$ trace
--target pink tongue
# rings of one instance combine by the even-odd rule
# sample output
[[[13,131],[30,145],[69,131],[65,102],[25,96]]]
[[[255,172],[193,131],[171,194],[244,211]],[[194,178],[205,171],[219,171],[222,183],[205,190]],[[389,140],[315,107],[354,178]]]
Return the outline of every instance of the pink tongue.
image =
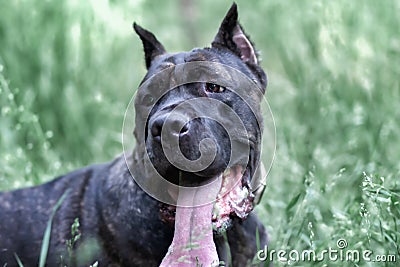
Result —
[[[181,188],[179,192],[175,218],[175,227],[173,240],[166,255],[163,260],[160,266],[163,267],[173,266],[177,267],[200,266],[218,266],[219,262],[215,245],[213,241],[213,234],[211,218],[214,202],[221,186],[222,177],[220,177],[208,185],[196,188]]]

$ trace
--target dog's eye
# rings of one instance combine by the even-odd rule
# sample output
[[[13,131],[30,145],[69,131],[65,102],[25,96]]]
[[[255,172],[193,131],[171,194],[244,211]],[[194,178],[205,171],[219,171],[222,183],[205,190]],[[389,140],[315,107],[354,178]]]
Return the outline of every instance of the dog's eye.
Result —
[[[206,83],[206,91],[214,93],[220,93],[225,91],[225,88],[219,85],[211,83]]]

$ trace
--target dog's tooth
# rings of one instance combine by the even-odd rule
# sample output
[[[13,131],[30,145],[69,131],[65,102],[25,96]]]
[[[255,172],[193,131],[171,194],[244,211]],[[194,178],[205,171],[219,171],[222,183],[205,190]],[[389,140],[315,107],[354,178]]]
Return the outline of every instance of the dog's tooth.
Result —
[[[227,168],[224,172],[223,175],[225,177],[229,176],[231,172],[231,168]]]

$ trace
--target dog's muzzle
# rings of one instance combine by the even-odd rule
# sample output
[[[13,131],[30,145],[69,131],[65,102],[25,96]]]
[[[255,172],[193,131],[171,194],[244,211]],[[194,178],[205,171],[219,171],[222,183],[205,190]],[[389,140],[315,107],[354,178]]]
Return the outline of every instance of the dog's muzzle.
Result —
[[[152,138],[156,142],[161,143],[161,134],[163,129],[167,132],[168,137],[172,138],[177,137],[182,138],[186,136],[189,138],[194,134],[193,129],[191,126],[191,121],[188,121],[188,117],[182,114],[168,120],[168,123],[164,123],[167,121],[169,114],[165,113],[152,119],[150,122],[150,130]]]

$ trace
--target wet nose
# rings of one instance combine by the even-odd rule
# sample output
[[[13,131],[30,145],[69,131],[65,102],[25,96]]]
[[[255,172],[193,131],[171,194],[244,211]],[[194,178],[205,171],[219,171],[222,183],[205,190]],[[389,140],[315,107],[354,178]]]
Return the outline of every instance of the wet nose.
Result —
[[[190,127],[190,123],[184,115],[168,116],[168,114],[164,114],[164,115],[159,116],[153,121],[150,129],[151,133],[151,134],[156,141],[160,142],[161,140],[161,133],[163,129],[166,131],[168,135],[173,135],[181,137],[189,133]]]

